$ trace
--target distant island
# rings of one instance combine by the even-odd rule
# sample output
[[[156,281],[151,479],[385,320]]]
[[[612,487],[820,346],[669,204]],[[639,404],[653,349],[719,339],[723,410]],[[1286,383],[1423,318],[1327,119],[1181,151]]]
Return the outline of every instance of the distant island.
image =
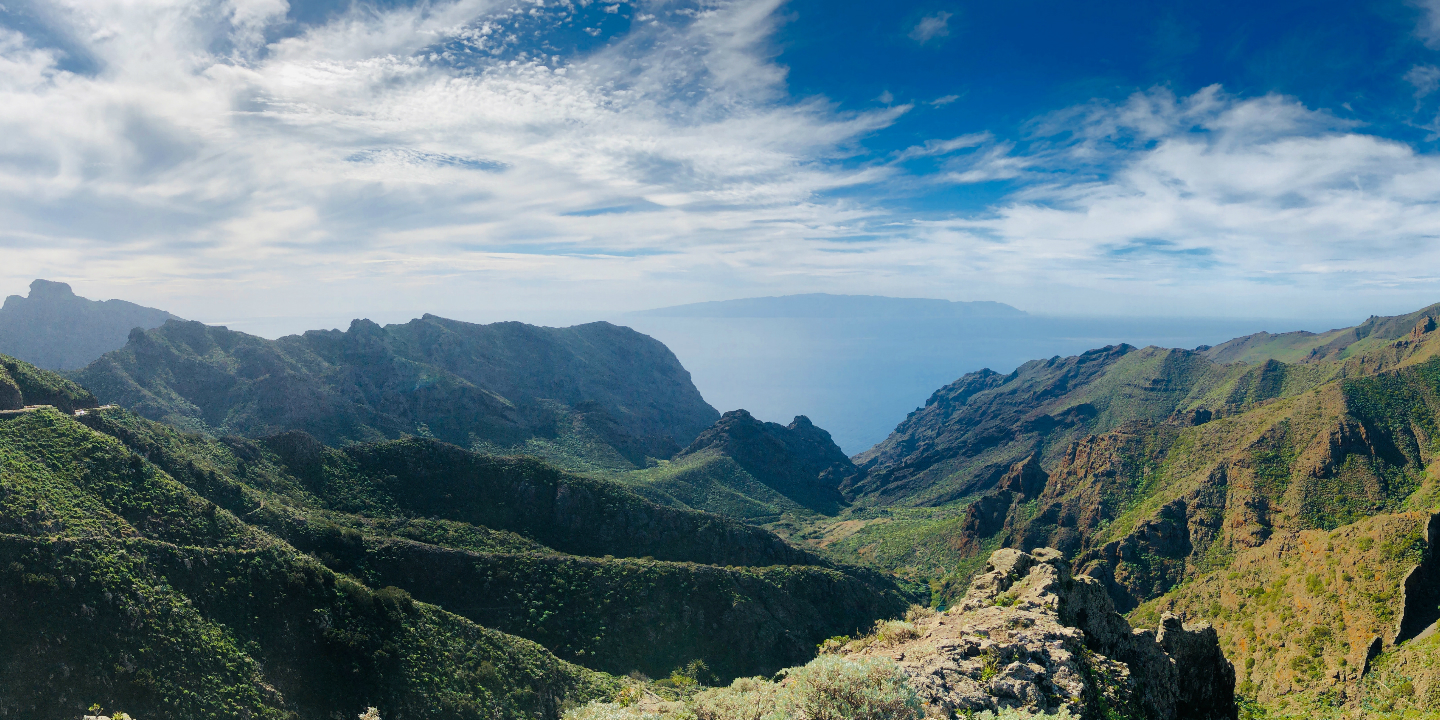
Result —
[[[910,320],[924,318],[1017,318],[1029,316],[1024,312],[1006,304],[990,301],[952,301],[939,299],[812,293],[781,296],[748,298],[687,304],[631,313],[640,317],[753,318],[900,318]]]

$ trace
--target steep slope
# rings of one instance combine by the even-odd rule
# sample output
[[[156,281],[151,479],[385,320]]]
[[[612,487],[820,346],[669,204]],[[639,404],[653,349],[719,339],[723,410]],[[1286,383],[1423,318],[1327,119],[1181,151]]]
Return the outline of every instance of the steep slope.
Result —
[[[0,657],[0,712],[15,717],[73,719],[93,704],[150,718],[268,718],[352,716],[373,705],[389,717],[478,718],[556,717],[562,703],[609,695],[614,681],[558,659],[534,643],[481,627],[390,587],[377,592],[339,573],[207,500],[119,442],[54,409],[0,417]]]
[[[611,483],[566,473],[530,458],[489,458],[432,440],[415,439],[329,448],[296,431],[260,441],[188,435],[115,408],[80,417],[85,424],[116,438],[220,506],[341,571],[377,587],[393,585],[483,625],[533,639],[568,660],[620,674],[638,670],[658,677],[699,658],[722,677],[771,672],[812,657],[817,642],[901,612],[910,600],[878,573],[840,566],[787,544],[768,532],[716,516],[654,505]]]
[[[1272,334],[1265,332],[1244,336],[1201,350],[1210,359],[1223,363],[1244,362],[1253,364],[1273,359],[1289,363],[1310,362],[1343,359],[1357,353],[1375,349],[1410,335],[1417,328],[1429,324],[1433,326],[1434,318],[1440,315],[1440,303],[1405,315],[1384,317],[1374,316],[1357,326],[1332,330],[1325,333],[1295,332]]]
[[[123,347],[132,328],[152,329],[175,317],[167,312],[120,300],[93,301],[75,295],[68,284],[37,279],[31,283],[28,297],[8,296],[0,310],[0,352],[51,370],[75,370],[83,367],[105,353]]]
[[[1135,420],[1161,421],[1210,400],[1245,402],[1284,392],[1286,383],[1269,378],[1265,369],[1218,365],[1192,351],[1121,346],[1093,350],[1078,356],[1026,363],[1007,376],[986,370],[969,374],[934,394],[885,441],[854,459],[867,473],[863,480],[847,490],[876,504],[934,505],[954,501],[989,489],[1013,463],[1037,452],[1046,460],[1056,457],[1073,440]],[[1251,378],[1258,373],[1264,381]]]
[[[1322,712],[1440,711],[1433,670],[1416,670],[1409,694],[1392,690],[1409,662],[1425,668],[1413,646],[1433,636],[1440,596],[1433,516],[1440,503],[1434,460],[1440,453],[1440,333],[1431,308],[1415,315],[1379,319],[1326,340],[1293,365],[1270,358],[1221,366],[1196,352],[1112,348],[1086,357],[1032,364],[1009,377],[976,375],[942,393],[934,404],[951,403],[942,422],[911,429],[911,465],[876,463],[864,483],[888,472],[891,492],[908,482],[933,499],[936,486],[969,490],[960,514],[943,520],[946,554],[931,559],[934,571],[952,573],[931,584],[938,604],[953,603],[978,561],[996,547],[1060,549],[1078,572],[1106,590],[1111,602],[1138,622],[1152,623],[1167,611],[1212,622],[1227,653],[1236,655],[1240,695],[1284,717],[1313,717]],[[1089,406],[1084,419],[1069,427],[1060,419],[1079,403]],[[1386,668],[1388,681],[1366,677],[1370,667]],[[870,525],[855,534],[887,532],[885,525]],[[1430,696],[1414,696],[1417,684]]]
[[[699,455],[720,456],[730,459],[758,482],[794,503],[813,512],[834,515],[845,501],[837,488],[853,478],[858,471],[825,431],[815,426],[805,416],[797,416],[789,426],[759,421],[743,409],[725,413],[719,421],[703,432],[674,459],[680,461]]]
[[[90,393],[74,383],[56,374],[44,371],[30,364],[5,355],[0,355],[0,411],[22,410],[28,406],[50,405],[68,413],[95,407],[99,404]]]
[[[1240,550],[1224,570],[1201,574],[1192,582],[1138,608],[1131,617],[1143,622],[1166,612],[1206,618],[1215,626],[1222,646],[1237,665],[1238,693],[1272,707],[1278,714],[1311,717],[1330,708],[1345,707],[1384,712],[1396,706],[1440,712],[1440,687],[1435,687],[1435,674],[1399,677],[1398,664],[1416,660],[1415,647],[1425,642],[1418,636],[1438,618],[1436,591],[1440,589],[1440,563],[1435,557],[1437,518],[1427,512],[1377,515],[1330,531],[1306,530],[1257,548]],[[1425,682],[1418,692],[1395,692],[1403,682]],[[1390,678],[1368,677],[1376,666],[1391,666]]]
[[[558,438],[580,427],[602,452],[623,463],[671,455],[719,416],[703,400],[683,369],[663,344],[627,329],[601,322],[557,330],[514,323],[474,325],[427,316],[409,323],[382,327],[366,320],[355,320],[348,331],[315,331],[271,341],[218,327],[172,321],[154,330],[133,332],[126,347],[100,358],[75,376],[103,400],[126,406],[145,416],[192,430],[260,436],[301,429],[332,445],[414,435],[436,437],[465,447],[514,448],[536,438]]]
[[[1293,396],[1338,377],[1371,374],[1431,356],[1437,350],[1424,340],[1434,332],[1440,304],[1402,316],[1374,317],[1358,326],[1321,334],[1252,335],[1199,351],[1114,345],[1072,357],[1027,362],[1007,376],[985,370],[970,374],[935,392],[925,405],[900,424],[886,440],[853,459],[866,473],[863,480],[846,490],[862,497],[862,504],[940,505],[987,491],[1013,463],[1039,451],[1046,466],[1055,463],[1071,442],[1136,421],[1194,423],[1237,412],[1256,403]]]

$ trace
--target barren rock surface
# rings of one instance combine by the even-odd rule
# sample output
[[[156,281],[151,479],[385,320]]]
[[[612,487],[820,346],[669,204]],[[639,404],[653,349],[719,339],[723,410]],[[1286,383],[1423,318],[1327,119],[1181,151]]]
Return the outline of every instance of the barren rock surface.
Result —
[[[1112,709],[1127,715],[1156,719],[1207,720],[1236,717],[1233,667],[1226,661],[1210,625],[1186,625],[1177,616],[1166,615],[1159,633],[1133,628],[1114,610],[1107,593],[1096,579],[1073,576],[1060,552],[1046,548],[1027,553],[1005,548],[992,554],[984,573],[976,577],[963,601],[946,612],[916,621],[914,631],[889,632],[869,643],[851,643],[842,652],[891,658],[901,666],[933,714],[947,716],[981,710],[1019,709],[1034,713],[1067,710],[1076,717],[1103,717]]]

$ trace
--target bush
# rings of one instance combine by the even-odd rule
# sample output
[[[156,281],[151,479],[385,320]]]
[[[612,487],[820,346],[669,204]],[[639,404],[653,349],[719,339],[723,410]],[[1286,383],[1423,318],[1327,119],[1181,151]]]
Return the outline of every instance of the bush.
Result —
[[[784,689],[789,704],[806,720],[903,720],[922,717],[921,704],[914,690],[907,685],[905,674],[893,662],[885,660],[853,660],[827,655],[791,672]]]
[[[852,639],[847,635],[842,635],[829,638],[817,645],[817,650],[819,654],[839,654]]]
[[[681,714],[648,712],[635,707],[622,706],[616,703],[591,702],[564,715],[564,720],[693,720],[695,716],[684,710]]]
[[[1045,720],[1074,720],[1075,716],[1071,715],[1067,708],[1062,707],[1056,714],[1036,713],[1030,713],[1020,709],[1000,709],[998,713],[993,713],[989,711],[982,711],[974,715],[975,720],[1029,720],[1033,718],[1041,718]]]
[[[884,642],[901,642],[919,637],[920,634],[916,626],[912,623],[899,620],[890,620],[888,621],[877,621],[873,635],[878,640]]]
[[[906,677],[892,661],[881,659],[853,660],[826,654],[804,666],[790,669],[784,681],[779,683],[760,678],[739,678],[728,687],[701,691],[688,704],[659,712],[649,712],[615,703],[594,702],[565,714],[564,720],[918,720],[922,717],[922,706],[916,694],[906,683]]]

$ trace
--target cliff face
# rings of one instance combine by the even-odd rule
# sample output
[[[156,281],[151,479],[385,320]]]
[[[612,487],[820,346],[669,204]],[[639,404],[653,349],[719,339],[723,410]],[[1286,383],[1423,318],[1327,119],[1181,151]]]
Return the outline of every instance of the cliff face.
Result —
[[[51,370],[73,370],[83,367],[103,354],[123,346],[132,328],[152,329],[175,317],[167,312],[119,300],[95,301],[76,296],[67,284],[36,279],[31,285],[28,297],[13,295],[6,298],[0,310],[0,352]]]
[[[807,509],[832,516],[846,503],[839,488],[853,482],[859,472],[824,430],[817,427],[805,416],[797,416],[789,426],[757,420],[743,409],[725,413],[720,420],[703,432],[677,456],[677,460],[707,452],[718,453],[731,459],[759,482]]]
[[[628,329],[601,323],[558,329],[511,323],[475,325],[428,316],[405,324],[382,327],[359,319],[346,331],[314,331],[273,341],[198,323],[170,322],[154,330],[133,332],[125,348],[103,356],[76,376],[105,401],[121,404],[145,416],[192,430],[261,436],[301,429],[331,445],[409,436],[432,436],[466,447],[482,443],[509,449],[534,438],[556,438],[580,415],[590,435],[608,438],[621,454],[643,461],[642,453],[668,453],[691,440],[718,416],[694,387],[686,371],[663,344]]]
[[[1186,625],[1175,615],[1165,615],[1157,631],[1134,629],[1115,611],[1103,586],[1092,578],[1071,576],[1069,564],[1057,550],[1041,549],[1028,553],[1005,549],[992,554],[983,573],[975,578],[962,602],[948,611],[918,622],[912,631],[880,639],[857,653],[896,660],[925,704],[948,715],[1014,709],[1036,714],[1068,710],[1073,716],[1086,718],[1141,717],[1153,720],[1218,720],[1238,717],[1234,694],[1234,669],[1220,648],[1215,630],[1206,624]]]

